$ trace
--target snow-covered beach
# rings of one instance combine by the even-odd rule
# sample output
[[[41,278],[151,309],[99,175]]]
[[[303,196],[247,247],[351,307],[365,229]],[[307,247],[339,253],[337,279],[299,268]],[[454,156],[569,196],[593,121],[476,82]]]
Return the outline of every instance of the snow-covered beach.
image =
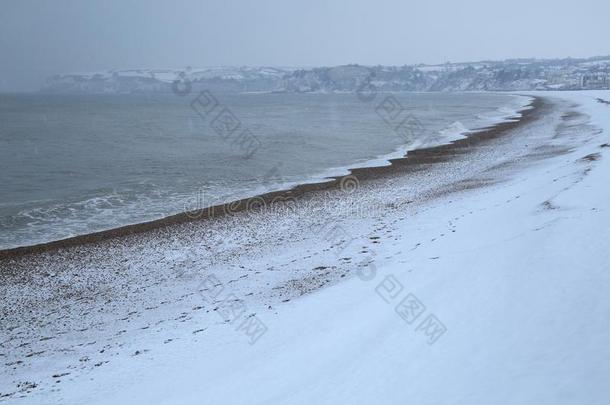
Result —
[[[147,232],[0,261],[1,322],[0,341],[0,399],[17,403],[320,403],[471,403],[606,404],[610,369],[609,329],[605,321],[610,313],[607,241],[610,236],[610,212],[605,208],[610,194],[606,184],[610,107],[597,99],[610,100],[610,91],[531,93],[540,99],[537,109],[518,125],[509,125],[493,135],[460,148],[449,148],[442,157],[425,155],[396,173],[356,172],[343,187],[307,192],[280,210],[250,210],[206,221],[183,223]]]

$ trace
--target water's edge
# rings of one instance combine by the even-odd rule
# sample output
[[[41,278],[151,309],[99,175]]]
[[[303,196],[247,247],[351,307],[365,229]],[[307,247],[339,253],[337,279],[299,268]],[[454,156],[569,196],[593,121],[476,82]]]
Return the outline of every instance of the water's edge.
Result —
[[[404,156],[386,160],[390,163],[377,166],[369,165],[347,169],[348,174],[330,177],[323,180],[302,183],[286,189],[259,194],[222,204],[179,213],[162,218],[66,238],[58,240],[0,250],[0,259],[11,258],[92,243],[133,234],[146,232],[173,225],[229,215],[254,208],[262,204],[268,205],[283,202],[287,200],[297,198],[309,192],[342,187],[351,175],[359,181],[376,178],[394,174],[404,170],[408,167],[416,164],[437,162],[443,159],[450,158],[451,152],[457,149],[471,146],[480,141],[497,137],[510,130],[522,125],[536,116],[543,101],[540,97],[529,96],[532,101],[517,112],[519,118],[500,122],[489,127],[473,130],[464,134],[464,138],[452,140],[451,142],[435,146],[408,150]]]

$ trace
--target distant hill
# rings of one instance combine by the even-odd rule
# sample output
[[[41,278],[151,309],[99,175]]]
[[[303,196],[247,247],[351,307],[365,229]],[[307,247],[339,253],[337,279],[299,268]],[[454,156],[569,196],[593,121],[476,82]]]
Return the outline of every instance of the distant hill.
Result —
[[[372,85],[377,91],[496,91],[610,89],[610,56],[584,59],[521,59],[459,63],[449,63],[438,65],[374,66],[350,65],[304,69],[267,67],[227,67],[172,69],[136,69],[89,73],[55,75],[47,80],[41,91],[52,93],[108,93],[112,94],[131,93],[166,93],[183,90],[186,86],[195,91],[205,89],[220,92],[352,92]]]

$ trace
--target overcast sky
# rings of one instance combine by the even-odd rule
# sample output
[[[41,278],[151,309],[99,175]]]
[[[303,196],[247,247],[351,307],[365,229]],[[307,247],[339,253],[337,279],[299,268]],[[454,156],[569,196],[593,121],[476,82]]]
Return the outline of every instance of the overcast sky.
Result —
[[[352,63],[397,65],[521,57],[584,57],[610,53],[610,0],[502,0],[424,0],[420,1],[396,0],[304,0],[300,1],[280,0],[148,0],[144,1],[114,0],[0,0],[0,91],[36,90],[46,76],[58,73],[141,67],[171,67],[229,65],[318,66]]]

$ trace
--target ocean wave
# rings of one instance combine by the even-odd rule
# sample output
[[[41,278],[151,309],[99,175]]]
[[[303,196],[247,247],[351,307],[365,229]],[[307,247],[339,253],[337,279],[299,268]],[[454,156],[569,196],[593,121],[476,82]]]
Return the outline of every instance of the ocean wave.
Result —
[[[317,170],[302,164],[303,173],[277,174],[262,173],[256,168],[245,166],[241,168],[243,177],[218,180],[207,178],[199,184],[193,179],[174,178],[176,183],[162,186],[149,181],[133,181],[122,189],[101,189],[87,192],[85,197],[65,201],[42,199],[33,199],[24,204],[4,203],[0,206],[0,248],[9,248],[45,242],[162,218],[173,214],[228,202],[271,191],[287,189],[300,184],[324,182],[330,178],[349,174],[351,168],[388,166],[391,159],[403,157],[409,150],[451,142],[481,128],[519,118],[519,113],[532,99],[524,96],[510,96],[496,110],[481,114],[473,113],[471,119],[456,120],[438,129],[439,124],[448,120],[433,115],[426,118],[432,130],[425,125],[409,139],[396,138],[396,144],[392,151],[369,158],[355,159],[350,163]],[[310,150],[316,150],[325,145],[312,144],[306,135],[301,136],[302,144]],[[299,156],[299,161],[306,164],[307,156]],[[180,170],[174,170],[177,174],[171,174],[167,177],[179,176]],[[223,163],[230,167],[233,163],[228,159]],[[373,112],[371,119],[381,120]],[[284,163],[290,166],[290,157]]]

